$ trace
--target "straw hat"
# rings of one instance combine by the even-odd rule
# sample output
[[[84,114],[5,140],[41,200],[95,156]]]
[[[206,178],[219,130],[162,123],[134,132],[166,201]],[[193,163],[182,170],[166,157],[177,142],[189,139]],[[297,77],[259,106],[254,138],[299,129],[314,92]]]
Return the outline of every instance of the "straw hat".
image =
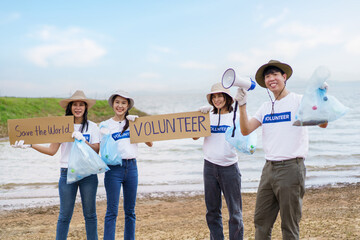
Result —
[[[96,102],[96,100],[92,99],[88,99],[85,95],[83,91],[79,90],[77,90],[70,98],[64,99],[59,102],[60,106],[65,109],[66,109],[69,103],[71,102],[78,101],[82,101],[87,103],[87,106],[89,110]]]
[[[210,105],[212,105],[211,100],[211,94],[218,93],[224,93],[228,95],[232,98],[230,91],[230,89],[225,89],[222,84],[221,82],[214,84],[211,88],[211,92],[207,94],[207,97],[206,95],[208,101]],[[231,104],[233,104],[234,101],[232,100]]]
[[[129,110],[134,106],[134,102],[133,98],[130,97],[128,92],[122,90],[118,90],[116,91],[108,98],[108,102],[111,107],[113,107],[112,104],[113,104],[112,100],[114,96],[120,96],[124,98],[129,99],[129,101],[130,101],[128,110]]]
[[[287,75],[287,79],[289,79],[291,76],[293,71],[292,70],[291,66],[289,66],[289,65],[276,60],[271,60],[266,64],[262,65],[257,71],[255,77],[255,78],[257,82],[261,87],[266,88],[265,82],[264,79],[264,74],[263,76],[264,71],[267,67],[272,66],[276,67],[280,69]]]

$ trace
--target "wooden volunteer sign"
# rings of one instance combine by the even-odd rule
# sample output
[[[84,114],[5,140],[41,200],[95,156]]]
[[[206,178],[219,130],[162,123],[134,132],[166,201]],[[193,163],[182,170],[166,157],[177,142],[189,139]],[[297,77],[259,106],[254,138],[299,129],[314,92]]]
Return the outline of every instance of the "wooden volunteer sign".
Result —
[[[8,131],[10,144],[14,144],[17,140],[24,140],[25,144],[51,143],[62,142],[71,142],[74,140],[71,136],[74,130],[74,116],[61,116],[59,117],[30,118],[28,119],[8,119]]]
[[[170,114],[149,116],[137,118],[134,123],[130,121],[130,139],[131,143],[147,142],[165,140],[187,138],[211,136],[210,121],[209,114],[204,114],[198,111],[194,112],[189,112]]]

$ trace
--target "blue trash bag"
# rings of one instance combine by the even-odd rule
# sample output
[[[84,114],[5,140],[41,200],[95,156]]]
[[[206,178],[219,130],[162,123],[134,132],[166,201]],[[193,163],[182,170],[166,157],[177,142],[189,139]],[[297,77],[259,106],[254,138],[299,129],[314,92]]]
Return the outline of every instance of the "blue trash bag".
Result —
[[[310,80],[307,88],[303,97],[299,108],[297,113],[295,117],[295,121],[293,125],[298,126],[306,126],[317,125],[322,123],[334,121],[345,115],[349,108],[345,106],[341,103],[334,97],[327,94],[327,90],[322,88],[325,81],[330,77],[330,71],[325,67],[318,67],[315,71]]]
[[[248,154],[252,154],[255,152],[257,143],[257,135],[255,131],[246,136],[242,136],[240,129],[240,125],[237,121],[234,137],[232,137],[232,135],[234,127],[230,127],[226,130],[225,135],[225,139],[233,146],[239,151]]]
[[[102,138],[100,144],[100,154],[103,161],[108,165],[121,165],[122,163],[122,158],[117,148],[117,143],[113,138],[111,134],[104,134]]]
[[[109,168],[94,150],[83,141],[79,141],[76,138],[71,149],[68,165],[67,180],[67,184],[70,184],[80,180],[90,175],[95,174],[106,172]]]

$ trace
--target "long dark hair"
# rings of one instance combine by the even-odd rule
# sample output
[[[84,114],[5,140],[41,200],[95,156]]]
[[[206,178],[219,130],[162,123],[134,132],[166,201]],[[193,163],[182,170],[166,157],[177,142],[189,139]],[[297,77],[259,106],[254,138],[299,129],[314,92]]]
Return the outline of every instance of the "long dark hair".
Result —
[[[228,94],[222,93],[221,93],[225,99],[225,105],[227,108],[230,114],[233,110],[233,108],[232,104],[233,100]],[[212,101],[212,99],[214,95],[212,93],[210,99],[211,104],[213,107],[213,112],[214,114],[218,114],[218,110],[215,106]]]
[[[88,106],[86,102],[84,102],[85,104],[85,111],[83,117],[82,124],[80,130],[80,131],[82,134],[85,128],[87,129],[85,131],[89,130],[88,129],[88,122],[87,118],[88,110]],[[72,108],[72,106],[74,102],[70,102],[67,106],[65,113],[65,116],[73,116],[73,114],[71,110]],[[75,117],[74,120],[75,122]]]
[[[129,115],[129,110],[127,110],[125,114],[125,120],[125,124],[121,133],[121,136],[129,126],[129,122],[127,118],[126,117],[127,116]],[[123,97],[119,95],[114,95],[112,98],[112,107],[114,103],[116,97],[118,96]],[[124,99],[126,99],[128,103],[128,107],[130,104],[130,99],[126,98]]]

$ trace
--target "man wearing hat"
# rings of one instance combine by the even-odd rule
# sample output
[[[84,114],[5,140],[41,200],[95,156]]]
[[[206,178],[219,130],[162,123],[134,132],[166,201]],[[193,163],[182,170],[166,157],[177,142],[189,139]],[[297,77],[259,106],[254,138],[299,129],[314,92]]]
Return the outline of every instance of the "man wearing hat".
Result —
[[[287,64],[275,60],[271,60],[266,64],[262,65],[257,71],[255,77],[258,84],[267,90],[270,101],[263,103],[252,119],[248,119],[246,108],[246,93],[243,89],[239,88],[235,99],[239,102],[240,116],[240,125],[242,134],[246,136],[262,125],[262,141],[266,162],[263,168],[260,182],[258,187],[254,219],[255,227],[255,239],[260,240],[271,239],[271,230],[280,210],[281,224],[283,240],[299,239],[299,224],[301,217],[302,202],[305,191],[305,175],[306,171],[304,161],[307,154],[309,141],[307,127],[303,127],[293,126],[294,119],[301,102],[302,95],[291,92],[286,89],[286,83],[292,74],[292,68]],[[325,128],[327,123],[318,126]],[[274,94],[272,98],[269,90]]]

